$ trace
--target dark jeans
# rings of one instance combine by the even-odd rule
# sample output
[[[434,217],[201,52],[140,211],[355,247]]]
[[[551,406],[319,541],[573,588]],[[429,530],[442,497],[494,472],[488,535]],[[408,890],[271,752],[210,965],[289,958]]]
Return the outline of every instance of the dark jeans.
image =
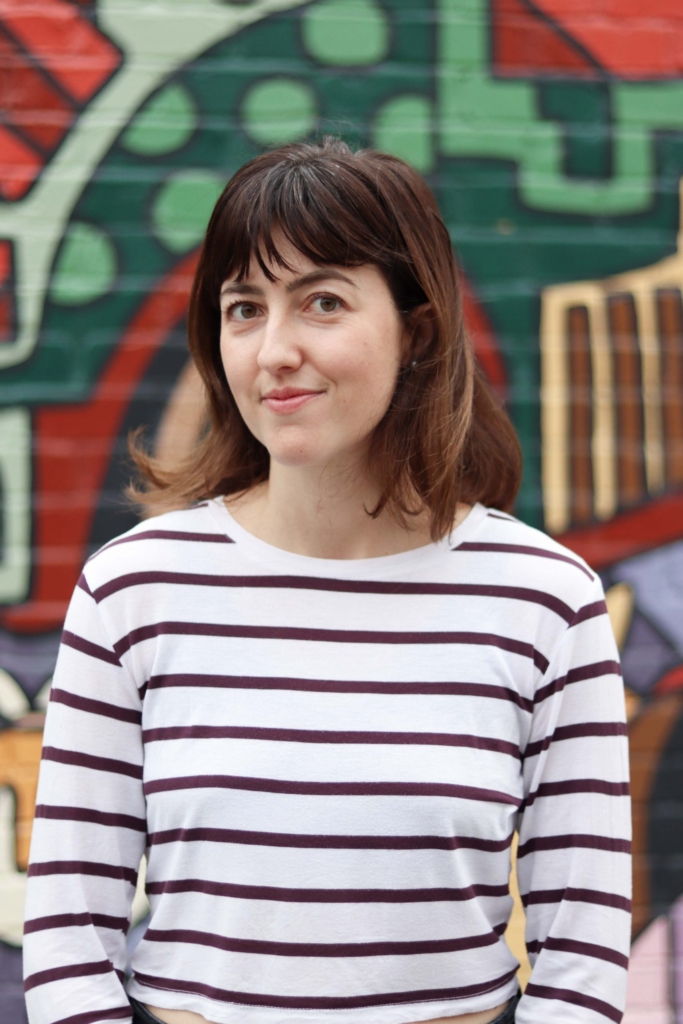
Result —
[[[514,1024],[516,1007],[521,997],[521,989],[510,1001],[500,1015],[495,1018],[490,1024]],[[145,1022],[145,1024],[149,1024],[149,1022]]]
[[[129,1000],[133,1009],[133,1024],[165,1024],[160,1019],[153,1014],[141,1003],[129,996]]]
[[[143,1004],[130,997],[129,998],[134,1011],[133,1024],[164,1024],[153,1014],[149,1012]],[[514,1024],[516,1007],[521,995],[520,991],[516,996],[512,998],[503,1012],[492,1021],[491,1024]]]

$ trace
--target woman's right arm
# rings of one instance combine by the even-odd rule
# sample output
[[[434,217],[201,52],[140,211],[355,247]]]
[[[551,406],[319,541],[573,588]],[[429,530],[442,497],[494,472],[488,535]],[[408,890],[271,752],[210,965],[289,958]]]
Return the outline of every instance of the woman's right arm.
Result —
[[[24,984],[30,1024],[98,1024],[105,1021],[131,1022],[132,1012],[122,983],[126,957],[126,939],[138,869],[146,840],[145,803],[142,786],[141,696],[133,680],[121,664],[104,627],[96,601],[82,575],[68,611],[48,707],[28,873],[24,946]]]

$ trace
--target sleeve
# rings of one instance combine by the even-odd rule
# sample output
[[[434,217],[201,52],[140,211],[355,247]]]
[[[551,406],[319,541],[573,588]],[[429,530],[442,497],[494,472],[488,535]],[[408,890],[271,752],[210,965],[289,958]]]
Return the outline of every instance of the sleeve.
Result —
[[[67,613],[47,713],[28,871],[24,941],[24,984],[29,1024],[98,1024],[105,1021],[131,1022],[132,1013],[123,984],[126,955],[126,938],[139,865],[146,841],[145,805],[142,784],[141,697],[134,683],[121,664],[104,629],[99,609],[82,576]]]
[[[546,1024],[550,1020],[561,1020],[565,1024],[601,1024],[621,1021],[625,1005],[630,932],[631,892],[631,827],[624,692],[616,646],[599,580],[594,580],[591,593],[566,630],[535,695],[530,738],[524,757],[524,802],[519,823],[518,882],[526,912],[526,944],[533,972],[517,1011],[516,1024]]]

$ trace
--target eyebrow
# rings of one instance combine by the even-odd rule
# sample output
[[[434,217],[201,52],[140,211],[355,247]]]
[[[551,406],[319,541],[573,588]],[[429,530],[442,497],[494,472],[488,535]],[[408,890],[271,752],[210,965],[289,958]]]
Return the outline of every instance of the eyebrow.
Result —
[[[326,280],[341,280],[355,288],[359,287],[350,278],[339,271],[330,268],[312,271],[295,279],[286,285],[286,292],[290,294],[303,287]],[[263,296],[263,289],[248,282],[241,283],[237,282],[225,283],[221,289],[221,295],[238,293]]]

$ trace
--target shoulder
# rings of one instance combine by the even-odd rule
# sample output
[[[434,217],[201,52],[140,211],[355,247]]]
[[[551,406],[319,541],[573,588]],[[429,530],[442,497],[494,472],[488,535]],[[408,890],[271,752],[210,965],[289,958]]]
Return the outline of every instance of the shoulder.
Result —
[[[111,540],[88,559],[83,571],[83,578],[91,591],[125,574],[158,569],[171,570],[192,564],[209,562],[215,558],[217,550],[232,544],[232,540],[221,528],[220,520],[213,514],[212,501],[206,501],[187,509],[168,512],[142,521],[127,532]]]
[[[602,596],[602,586],[599,577],[581,557],[540,530],[528,525],[511,515],[494,509],[484,508],[473,530],[463,532],[462,540],[454,534],[452,549],[470,564],[471,571],[481,573],[494,584],[498,582],[508,585],[534,589],[560,597],[577,611],[586,602]]]

